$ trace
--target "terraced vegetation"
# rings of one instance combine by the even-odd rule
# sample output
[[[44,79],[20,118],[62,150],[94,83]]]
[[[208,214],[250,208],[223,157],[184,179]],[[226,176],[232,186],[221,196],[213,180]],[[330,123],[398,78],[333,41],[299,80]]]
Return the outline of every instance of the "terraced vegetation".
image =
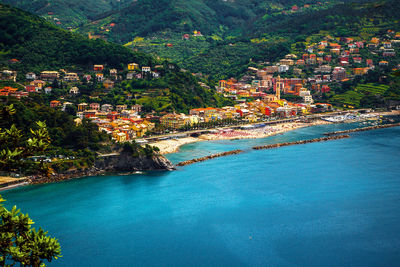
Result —
[[[367,83],[369,84],[360,84],[355,87],[354,90],[350,90],[344,93],[333,96],[330,100],[330,102],[338,106],[359,108],[362,107],[369,107],[373,103],[378,104],[383,101],[383,97],[389,88],[389,86],[385,84]]]
[[[355,89],[356,92],[364,94],[380,95],[384,95],[385,93],[389,88],[389,86],[384,84],[369,83],[367,84],[362,84],[358,85]]]

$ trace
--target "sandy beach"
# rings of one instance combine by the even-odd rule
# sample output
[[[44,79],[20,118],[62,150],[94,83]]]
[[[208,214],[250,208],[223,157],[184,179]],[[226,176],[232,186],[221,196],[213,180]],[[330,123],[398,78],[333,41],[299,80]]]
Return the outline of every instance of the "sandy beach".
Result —
[[[328,121],[318,120],[311,123],[284,123],[275,125],[267,126],[261,128],[245,130],[236,130],[231,129],[217,130],[217,132],[203,135],[201,135],[198,137],[188,137],[177,139],[173,139],[160,141],[150,144],[151,146],[155,146],[160,149],[160,153],[164,155],[177,152],[181,146],[186,144],[203,141],[218,140],[227,140],[244,139],[263,138],[283,133],[301,128],[324,124],[330,124]]]

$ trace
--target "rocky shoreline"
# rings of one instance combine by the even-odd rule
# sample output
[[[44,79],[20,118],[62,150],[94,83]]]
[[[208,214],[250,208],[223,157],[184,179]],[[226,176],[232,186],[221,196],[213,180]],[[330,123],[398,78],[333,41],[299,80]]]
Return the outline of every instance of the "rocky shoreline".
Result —
[[[257,146],[253,147],[254,150],[269,149],[277,148],[287,146],[295,145],[312,143],[319,142],[334,140],[342,139],[346,138],[350,138],[350,136],[348,135],[337,135],[339,136],[334,136],[318,138],[308,140],[304,140],[291,142],[280,143],[268,145],[261,146]]]
[[[125,174],[133,173],[137,171],[154,171],[158,170],[161,171],[165,170],[169,171],[175,169],[174,165],[167,159],[161,155],[155,155],[151,157],[147,157],[143,156],[135,157],[128,153],[119,153],[107,156],[99,157],[92,167],[84,169],[71,169],[61,173],[56,173],[49,176],[37,176],[31,179],[31,184],[41,184],[57,182],[83,177],[96,176],[114,173],[127,173]]]

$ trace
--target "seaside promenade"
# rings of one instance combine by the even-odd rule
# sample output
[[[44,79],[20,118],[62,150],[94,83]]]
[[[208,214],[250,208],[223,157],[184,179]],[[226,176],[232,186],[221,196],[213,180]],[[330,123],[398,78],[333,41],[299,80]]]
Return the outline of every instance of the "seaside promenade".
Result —
[[[341,115],[353,112],[355,113],[366,110],[364,108],[363,110],[359,109],[361,110],[341,111],[331,112],[319,114],[315,114],[282,119],[266,121],[260,121],[256,123],[241,124],[225,126],[215,127],[222,130],[225,129],[237,129],[241,127],[254,125],[262,123],[268,125],[273,125],[286,123],[300,121],[311,121],[327,117]],[[200,129],[192,130],[181,132],[177,132],[159,135],[147,137],[142,139],[150,143],[168,139],[169,138],[173,139],[174,138],[182,138],[195,135],[199,135],[210,132],[216,128],[210,128],[208,129]]]

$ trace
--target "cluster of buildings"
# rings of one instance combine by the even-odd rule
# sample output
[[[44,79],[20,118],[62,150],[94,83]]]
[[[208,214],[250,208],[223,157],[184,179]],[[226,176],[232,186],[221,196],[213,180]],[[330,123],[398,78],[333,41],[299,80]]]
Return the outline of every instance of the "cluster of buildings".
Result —
[[[112,136],[116,141],[121,142],[144,136],[149,131],[153,130],[156,125],[147,118],[142,118],[139,114],[142,109],[142,105],[134,105],[129,108],[125,105],[118,105],[114,106],[110,104],[105,104],[101,105],[98,103],[80,103],[76,105],[70,102],[61,102],[57,100],[50,101],[50,107],[55,108],[59,108],[64,111],[69,107],[76,106],[77,110],[77,119],[74,121],[78,124],[80,124],[84,118],[89,119],[98,126],[100,131],[104,131]]]
[[[56,81],[61,81],[68,86],[68,93],[72,102],[56,100],[50,102],[51,108],[58,108],[65,111],[70,105],[77,109],[77,116],[76,123],[81,123],[82,119],[86,118],[98,125],[100,130],[107,132],[117,141],[122,142],[143,136],[154,129],[157,123],[168,129],[178,129],[188,126],[193,126],[203,123],[219,121],[229,119],[256,122],[272,116],[284,118],[318,112],[328,111],[332,109],[331,104],[314,103],[313,94],[330,93],[332,83],[340,83],[361,75],[367,74],[369,70],[376,68],[390,67],[394,64],[400,42],[400,34],[389,30],[384,37],[379,38],[375,37],[368,40],[355,40],[351,38],[334,38],[327,36],[317,43],[310,45],[303,51],[287,55],[274,64],[266,64],[262,67],[257,68],[249,67],[247,74],[238,79],[221,80],[216,88],[218,92],[236,101],[236,105],[219,108],[210,107],[193,109],[187,114],[178,114],[172,113],[159,117],[149,115],[144,118],[140,115],[142,106],[134,105],[128,108],[127,105],[116,105],[93,103],[72,103],[80,93],[79,85],[84,82],[101,84],[104,90],[113,88],[119,81],[132,79],[159,78],[165,65],[158,65],[153,67],[145,66],[140,67],[138,63],[131,63],[127,65],[125,70],[109,69],[102,65],[94,65],[91,73],[82,73],[68,72],[64,70],[54,71],[44,71],[38,74],[31,72],[25,74],[26,82],[24,90],[7,86],[0,89],[0,96],[14,96],[18,98],[25,97],[32,93],[53,93],[50,85]],[[0,73],[0,79],[16,82],[17,72],[3,69]],[[281,98],[281,94],[297,96],[298,103],[293,103]],[[174,68],[174,64],[168,64],[166,68]],[[196,31],[193,35],[201,36],[200,32]]]
[[[268,64],[260,68],[248,67],[248,74],[242,77],[239,81],[235,79],[223,80],[219,81],[217,91],[227,97],[234,99],[236,102],[241,103],[254,99],[265,99],[268,93],[281,94],[289,94],[299,96],[302,98],[304,104],[310,105],[314,102],[312,94],[330,93],[331,89],[331,83],[340,83],[361,75],[367,74],[369,70],[381,67],[395,66],[396,58],[400,45],[400,33],[389,30],[386,35],[380,38],[374,37],[369,40],[358,40],[356,41],[352,38],[333,38],[328,36],[316,43],[309,45],[305,50],[296,54],[289,54],[274,64]]]
[[[82,82],[91,83],[96,82],[101,85],[105,90],[109,90],[115,87],[116,83],[123,80],[142,79],[147,77],[156,78],[160,78],[160,70],[165,67],[162,65],[156,65],[153,70],[148,66],[144,66],[140,67],[138,63],[129,63],[126,68],[126,70],[119,71],[116,69],[105,69],[104,65],[94,65],[93,70],[89,73],[68,72],[63,69],[57,70],[43,71],[39,74],[31,72],[26,73],[25,76],[26,81],[25,83],[24,90],[15,91],[5,88],[0,89],[3,96],[11,95],[19,98],[27,96],[30,93],[42,93],[51,94],[53,89],[51,86],[54,81],[63,82],[63,84],[68,86],[68,92],[70,96],[75,96],[80,94],[79,86]],[[4,70],[0,72],[0,80],[16,82],[17,71]],[[170,67],[175,68],[172,64]]]
[[[239,103],[233,106],[228,106],[221,108],[214,108],[212,107],[191,109],[188,115],[184,114],[166,114],[160,118],[160,124],[169,129],[178,129],[187,126],[195,126],[196,124],[203,123],[212,122],[229,119],[245,121],[251,123],[255,123],[269,117],[289,118],[309,114],[315,112],[322,112],[331,111],[332,107],[330,104],[318,103],[314,105],[310,105],[302,103],[293,103],[281,98],[278,89],[275,94],[266,94],[263,98],[252,101]]]

